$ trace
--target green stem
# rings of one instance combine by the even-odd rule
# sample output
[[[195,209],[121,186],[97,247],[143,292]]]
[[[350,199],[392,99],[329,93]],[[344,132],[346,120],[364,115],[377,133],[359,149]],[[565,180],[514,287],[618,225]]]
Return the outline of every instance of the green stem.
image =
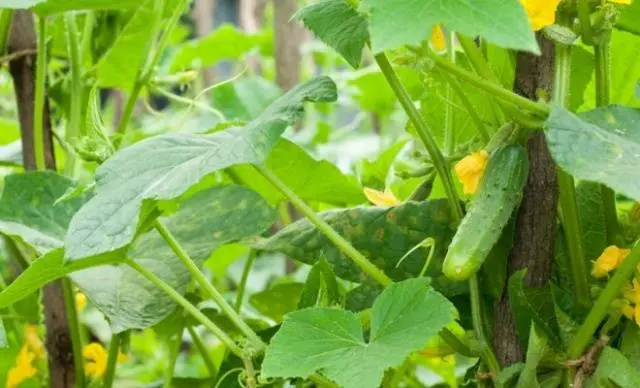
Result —
[[[469,346],[460,340],[455,334],[445,327],[439,334],[442,339],[457,353],[463,356],[471,358],[478,357],[478,354],[472,350]]]
[[[434,166],[443,183],[448,200],[456,221],[461,220],[463,215],[462,207],[452,177],[450,167],[439,149],[437,144],[431,133],[430,129],[421,116],[385,54],[382,53],[375,56],[375,60],[400,103],[412,122],[419,137],[430,156]],[[443,59],[449,66],[457,67]]]
[[[528,99],[518,95],[496,83],[487,80],[477,75],[452,64],[430,51],[430,58],[434,60],[435,65],[442,70],[448,72],[453,76],[466,81],[481,89],[485,90],[501,100],[508,102],[518,107],[529,111],[542,117],[547,117],[551,109],[547,106]]]
[[[47,34],[46,25],[46,17],[39,17],[38,44],[38,49],[36,69],[35,91],[34,104],[33,133],[33,147],[35,158],[36,170],[46,170],[45,160],[44,139],[44,107],[45,99],[46,77],[47,52],[46,43]]]
[[[594,46],[595,54],[596,106],[600,107],[609,105],[610,101],[611,82],[610,37],[610,33],[604,41]],[[608,245],[615,245],[618,227],[617,212],[616,207],[615,194],[613,190],[601,184],[600,188],[605,220]]]
[[[561,213],[561,219],[567,242],[570,266],[576,299],[583,306],[590,306],[591,300],[588,282],[588,274],[585,256],[574,181],[573,177],[559,167],[556,167],[559,192],[559,205]],[[569,94],[570,86],[571,62],[571,46],[556,44],[555,75],[553,89],[553,97],[554,103],[560,106],[566,106]]]
[[[95,13],[92,11],[86,11],[85,14],[84,28],[83,30],[82,39],[80,47],[81,51],[81,56],[83,63],[87,61],[89,65],[93,65],[92,48],[91,46],[93,34],[93,30],[95,23]]]
[[[476,127],[481,138],[486,145],[490,140],[490,135],[482,119],[479,115],[476,110],[471,103],[463,89],[458,80],[448,74],[443,72],[442,74],[449,83],[452,89],[458,96],[462,104],[465,108]]]
[[[16,312],[14,305],[10,305],[6,307],[6,309],[10,316],[2,316],[5,320],[9,319],[19,343],[23,343],[24,339],[24,330],[22,325],[20,321],[22,320],[21,316]],[[7,288],[6,281],[5,283],[4,279],[0,273],[0,292]],[[5,237],[5,240],[9,238]]]
[[[481,353],[482,358],[491,374],[495,378],[500,371],[500,366],[488,340],[485,332],[484,325],[481,296],[477,274],[474,274],[469,280],[469,286],[471,301],[471,308],[473,325],[477,339],[481,343],[482,349]]]
[[[209,373],[210,378],[214,378],[217,374],[217,369],[214,362],[203,341],[200,336],[197,332],[194,327],[190,326],[187,329],[193,341],[193,342],[201,356],[207,369]]]
[[[385,287],[391,284],[392,280],[358,251],[346,240],[321,218],[300,198],[283,182],[271,171],[267,167],[255,165],[254,168],[274,186],[286,197],[290,200],[293,205],[322,233],[330,240],[348,257],[369,276],[381,285]]]
[[[158,219],[153,223],[156,229],[181,261],[185,265],[201,288],[215,301],[222,311],[231,321],[252,343],[256,351],[262,351],[267,346],[262,340],[244,321],[227,301],[224,297],[208,280],[188,254],[182,247],[169,230]]]
[[[183,308],[186,312],[192,316],[219,339],[223,343],[228,347],[231,352],[241,358],[245,357],[245,352],[221,329],[217,326],[196,307],[181,295],[168,284],[158,277],[152,272],[145,268],[135,261],[128,259],[125,263],[139,273],[158,288],[163,291],[175,302]]]
[[[255,251],[251,250],[246,260],[238,287],[237,292],[235,306],[235,310],[239,313],[241,310],[244,299],[246,288],[248,278],[252,267],[257,255]]]
[[[568,348],[568,355],[569,359],[576,359],[580,357],[591,341],[595,332],[602,321],[607,315],[611,307],[611,303],[619,296],[621,290],[629,281],[637,269],[638,263],[640,263],[640,244],[636,244],[629,254],[615,272],[594,304],[586,318],[576,333]]]
[[[4,55],[7,51],[7,43],[10,31],[13,15],[13,9],[1,9],[0,12],[0,55]]]
[[[83,89],[81,77],[82,73],[77,26],[74,12],[68,12],[64,14],[66,44],[70,65],[71,76],[70,97],[70,109],[68,125],[66,131],[66,142],[71,144],[80,137],[84,135],[82,115],[83,107]],[[71,178],[75,177],[76,165],[77,158],[75,152],[72,151],[67,154],[67,158],[65,166],[65,174]]]
[[[173,388],[173,379],[175,371],[175,367],[177,359],[180,353],[180,349],[182,344],[182,337],[183,327],[184,326],[180,325],[175,335],[173,342],[169,344],[169,362],[167,367],[165,371],[163,388]]]
[[[107,364],[103,380],[103,388],[111,388],[113,385],[116,369],[120,346],[122,335],[122,333],[118,333],[113,335],[109,347],[108,355]]]
[[[445,135],[445,148],[447,155],[453,155],[455,148],[455,138],[453,116],[453,107],[450,103],[445,106],[445,116],[444,127]],[[453,42],[453,33],[447,31],[446,36],[447,58],[450,63],[455,64],[456,60],[456,54]],[[452,101],[453,97],[453,88],[451,82],[446,84],[445,97],[448,101]]]
[[[593,45],[593,35],[590,15],[591,11],[589,3],[589,0],[577,0],[577,7],[578,17],[580,21],[580,24],[583,42],[588,45]]]
[[[85,381],[84,366],[82,350],[83,348],[81,332],[81,328],[78,317],[75,300],[75,295],[71,281],[67,278],[63,278],[61,281],[62,285],[65,305],[65,312],[67,317],[71,339],[73,357],[76,376],[76,387],[85,387]]]

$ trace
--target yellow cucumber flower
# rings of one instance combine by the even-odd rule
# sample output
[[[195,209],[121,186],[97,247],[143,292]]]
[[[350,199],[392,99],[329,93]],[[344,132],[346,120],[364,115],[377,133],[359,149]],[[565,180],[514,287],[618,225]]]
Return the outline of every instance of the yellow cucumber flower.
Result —
[[[445,33],[441,25],[435,25],[432,30],[430,40],[433,47],[436,51],[444,51],[446,48],[446,40]]]
[[[470,154],[458,162],[455,166],[455,171],[461,184],[463,185],[463,190],[465,194],[472,194],[476,191],[483,174],[486,168],[489,156],[488,152],[485,150],[481,150],[481,151]]]
[[[597,278],[600,278],[605,276],[614,269],[617,268],[627,255],[628,255],[631,250],[618,248],[617,246],[611,245],[606,248],[603,252],[596,260],[593,266],[592,275]]]
[[[32,365],[32,363],[35,358],[35,354],[30,351],[29,350],[28,344],[25,343],[21,349],[17,357],[15,366],[8,371],[6,385],[7,388],[15,388],[25,381],[35,376],[38,371]]]
[[[534,31],[538,31],[546,27],[555,23],[556,13],[560,0],[520,0],[520,1],[528,16],[531,27]]]
[[[630,5],[632,2],[632,0],[608,0],[609,2],[619,4],[626,5]]]
[[[101,377],[104,373],[106,369],[107,363],[108,355],[106,351],[103,346],[98,343],[90,343],[84,347],[83,351],[83,355],[86,360],[85,365],[85,371],[88,376],[95,377]]]
[[[85,295],[81,292],[80,293],[79,291],[75,293],[75,297],[76,309],[78,312],[82,312],[85,308],[87,303],[87,299]]]
[[[45,359],[45,351],[43,343],[40,339],[37,325],[28,324],[24,326],[24,331],[25,339],[26,343],[30,349],[38,359]]]
[[[365,195],[370,202],[375,205],[384,207],[395,206],[400,205],[401,201],[397,199],[393,193],[388,188],[383,192],[373,189],[365,187],[363,191]]]

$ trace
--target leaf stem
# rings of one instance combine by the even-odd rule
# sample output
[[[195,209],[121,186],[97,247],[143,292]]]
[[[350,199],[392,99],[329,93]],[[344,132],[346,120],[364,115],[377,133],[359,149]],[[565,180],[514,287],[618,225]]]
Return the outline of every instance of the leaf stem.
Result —
[[[610,102],[611,80],[611,66],[610,33],[605,40],[594,46],[595,56],[596,103],[598,107],[607,106]],[[614,191],[605,185],[600,185],[601,195],[603,205],[607,239],[607,245],[615,245],[618,227],[616,204]]]
[[[581,29],[582,37],[583,42],[588,45],[593,45],[593,32],[592,30],[590,13],[591,13],[589,2],[589,0],[577,0],[577,11]]]
[[[579,304],[586,307],[591,305],[591,301],[583,242],[575,189],[574,178],[559,167],[556,167],[559,192],[559,205],[561,213],[561,219],[568,247],[569,261],[576,299]],[[566,106],[569,94],[571,67],[571,46],[556,44],[555,75],[553,90],[553,101],[560,106]]]
[[[246,356],[245,352],[221,329],[217,326],[196,307],[165,282],[149,270],[143,267],[134,260],[127,259],[125,263],[135,270],[157,287],[164,292],[179,305],[219,339],[223,343],[228,347],[231,352],[241,358]]]
[[[213,299],[223,312],[232,322],[249,340],[258,352],[262,351],[267,346],[262,340],[244,321],[227,301],[221,293],[209,282],[205,276],[172,234],[160,220],[155,220],[154,226],[179,259],[185,265],[201,288]]]
[[[168,365],[165,370],[164,381],[163,388],[173,388],[173,379],[175,371],[175,367],[177,359],[180,353],[180,350],[182,343],[183,325],[179,325],[178,330],[177,328],[173,341],[169,345]]]
[[[299,197],[283,182],[271,171],[265,166],[254,165],[254,168],[274,186],[286,197],[290,200],[293,205],[314,225],[349,258],[368,275],[374,280],[385,287],[389,285],[393,282],[390,278],[357,250],[345,239],[320,217]]]
[[[68,12],[64,14],[66,46],[70,64],[71,81],[70,90],[70,108],[69,119],[65,139],[67,143],[72,144],[79,137],[84,136],[82,115],[83,107],[83,96],[81,59],[80,55],[78,33],[75,15],[73,12]],[[65,165],[65,175],[74,178],[75,176],[77,156],[73,150],[69,151]]]
[[[45,99],[46,77],[47,51],[46,43],[47,33],[47,28],[46,17],[42,16],[38,18],[39,22],[38,37],[38,51],[36,63],[36,71],[33,126],[33,148],[35,156],[36,170],[46,170],[45,160],[44,139],[44,109]]]
[[[91,65],[93,65],[93,61],[91,47],[93,33],[93,29],[95,24],[95,11],[87,11],[85,13],[84,28],[80,47],[81,51],[81,57],[83,62],[87,62]]]
[[[442,74],[449,83],[452,89],[458,96],[462,104],[467,111],[470,117],[474,123],[483,142],[486,144],[490,141],[490,135],[482,119],[478,114],[476,110],[471,103],[465,92],[457,79],[453,77],[446,73],[442,72]]]
[[[611,303],[617,298],[621,290],[628,282],[636,270],[640,259],[640,244],[636,244],[630,253],[621,264],[615,272],[594,304],[586,318],[576,333],[568,348],[568,355],[569,359],[576,359],[580,357],[591,341],[595,332],[602,321],[607,315],[611,307]]]
[[[188,326],[187,329],[193,341],[193,342],[201,356],[211,378],[214,378],[217,374],[217,369],[214,362],[205,345],[202,339],[193,326]]]
[[[111,388],[113,385],[116,369],[120,346],[121,340],[123,333],[119,333],[113,335],[110,342],[106,369],[103,380],[103,388]]]
[[[491,374],[495,377],[500,371],[500,366],[488,340],[484,328],[484,324],[482,308],[481,294],[477,274],[474,274],[469,280],[469,287],[471,299],[471,308],[473,325],[477,339],[481,344],[482,348],[481,353],[482,358]]]
[[[445,140],[445,148],[447,155],[453,155],[455,148],[455,138],[453,116],[453,107],[450,103],[445,106],[445,118],[444,122]],[[453,64],[456,62],[456,54],[454,44],[454,37],[452,32],[445,32],[446,38],[447,60]],[[448,101],[452,101],[453,97],[453,87],[451,82],[448,82],[445,88],[445,97]]]
[[[463,216],[463,212],[459,197],[454,185],[449,164],[445,159],[431,133],[430,129],[421,116],[385,54],[381,53],[375,56],[376,61],[387,81],[415,128],[418,135],[428,152],[439,176],[443,183],[448,200],[456,221],[460,221]],[[456,67],[456,66],[443,59],[441,60],[451,66]]]
[[[508,102],[518,107],[529,111],[542,117],[547,117],[550,112],[550,108],[545,105],[528,99],[516,94],[511,91],[504,88],[500,85],[490,81],[450,63],[431,52],[428,54],[438,68],[449,73],[453,76],[466,81],[481,89],[485,90],[501,100]]]
[[[243,270],[240,281],[238,285],[236,298],[235,305],[235,310],[240,313],[243,304],[248,278],[257,255],[255,251],[251,250],[248,255],[247,259],[244,265]]]
[[[76,377],[76,386],[81,387],[85,387],[85,381],[84,366],[82,350],[83,348],[81,332],[81,328],[78,317],[75,300],[75,295],[71,281],[66,277],[61,280],[63,291],[65,306],[65,313],[67,317],[71,339],[74,366]]]

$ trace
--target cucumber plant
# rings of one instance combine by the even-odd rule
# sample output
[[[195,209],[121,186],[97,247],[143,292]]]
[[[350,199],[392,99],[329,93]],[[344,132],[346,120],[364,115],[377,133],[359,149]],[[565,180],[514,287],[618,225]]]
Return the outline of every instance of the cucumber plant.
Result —
[[[303,50],[302,82],[284,91],[273,81],[283,51],[269,27],[220,25],[204,36],[190,37],[189,13],[197,15],[206,1],[170,0],[0,0],[0,173],[0,383],[8,387],[228,386],[409,387],[417,386],[488,387],[635,387],[640,385],[640,246],[640,181],[636,167],[640,161],[640,63],[633,57],[640,47],[640,2],[628,0],[574,1],[487,0],[483,1],[333,0],[303,1],[289,22],[302,24],[313,36]]]

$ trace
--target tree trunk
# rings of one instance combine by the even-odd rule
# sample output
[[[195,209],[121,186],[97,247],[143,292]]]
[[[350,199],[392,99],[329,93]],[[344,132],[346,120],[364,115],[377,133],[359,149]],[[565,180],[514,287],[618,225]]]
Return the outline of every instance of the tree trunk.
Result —
[[[544,134],[539,131],[529,137],[527,147],[530,164],[530,171],[524,190],[523,200],[517,213],[515,237],[508,264],[508,276],[521,269],[528,268],[527,274],[524,280],[525,285],[532,287],[544,287],[548,285],[553,259],[556,229],[557,200],[558,196],[555,166],[547,147]],[[515,92],[530,99],[537,99],[538,92],[544,90],[549,92],[552,86],[554,71],[554,44],[539,34],[538,39],[542,53],[541,57],[526,53],[519,53],[517,58]],[[493,342],[498,360],[504,367],[523,360],[524,355],[519,342],[506,290],[495,309],[495,325]]]
[[[297,10],[297,0],[274,0],[274,22],[276,57],[275,56],[276,68],[276,82],[284,91],[288,91],[293,87],[300,82],[301,64],[301,55],[300,48],[304,31],[298,23],[294,22],[290,22],[290,18],[294,15]]]
[[[65,307],[63,288],[60,280],[44,286],[42,299],[44,307],[44,320],[46,328],[46,338],[45,345],[48,353],[49,373],[49,387],[55,388],[72,387],[75,380],[75,373],[71,339]],[[36,170],[35,156],[33,144],[34,136],[33,122],[36,69],[36,55],[26,55],[10,62],[9,68],[13,80],[17,103],[21,132],[24,169],[29,170]],[[9,53],[38,48],[33,16],[29,11],[19,10],[14,13],[8,45]],[[48,102],[46,98],[44,108],[44,118],[43,133],[46,168],[56,170]]]

